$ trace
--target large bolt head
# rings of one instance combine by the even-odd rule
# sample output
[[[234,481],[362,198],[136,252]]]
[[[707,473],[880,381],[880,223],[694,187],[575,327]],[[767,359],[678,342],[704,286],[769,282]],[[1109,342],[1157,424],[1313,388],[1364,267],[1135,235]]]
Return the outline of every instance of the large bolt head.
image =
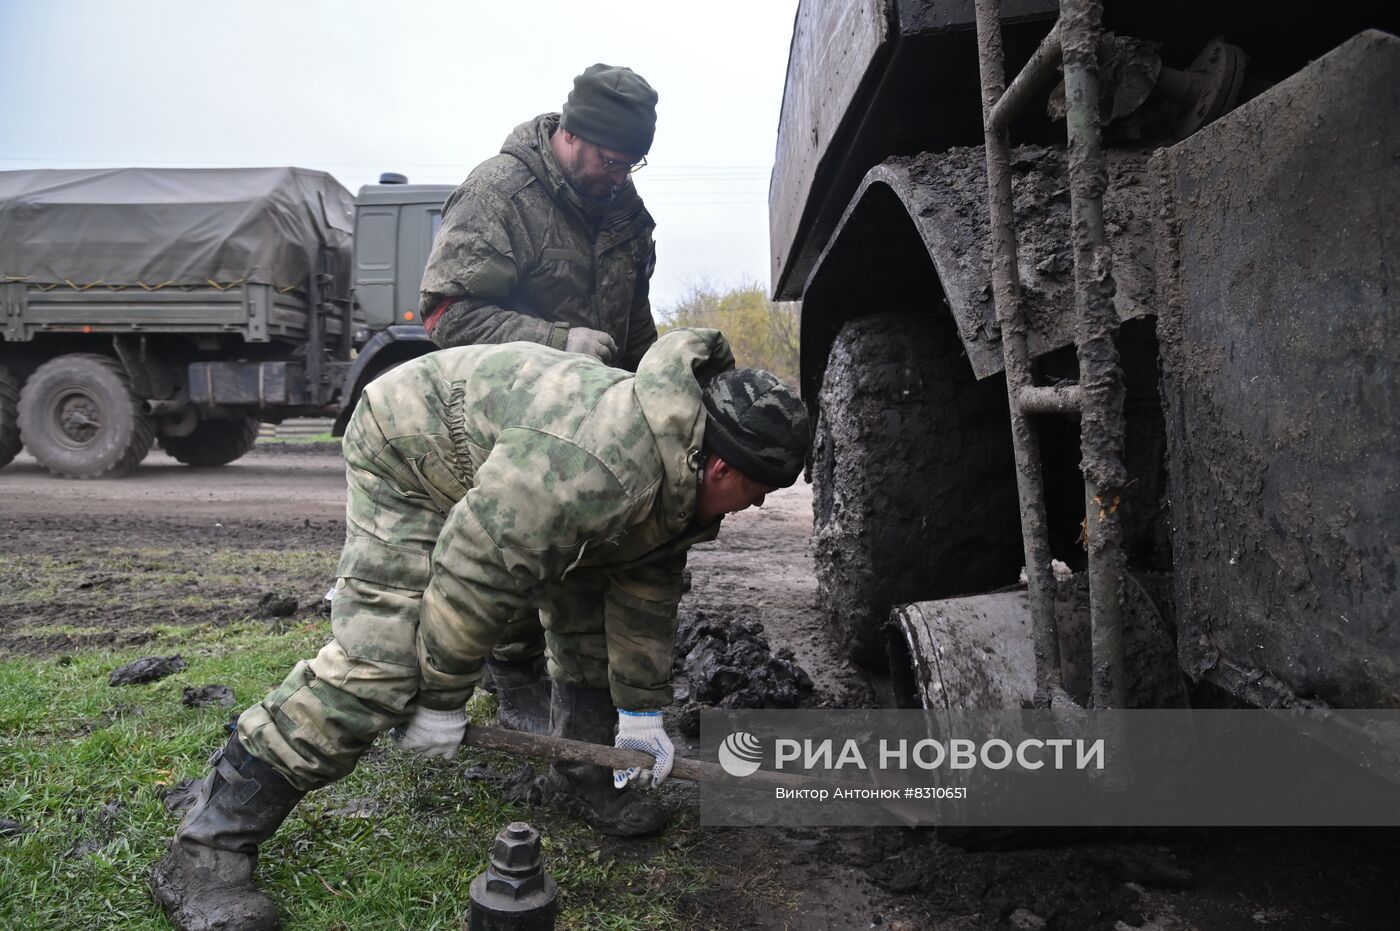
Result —
[[[541,860],[540,854],[541,842],[539,833],[526,822],[513,822],[497,836],[491,853],[491,866],[495,870],[508,875],[522,875],[539,871]]]

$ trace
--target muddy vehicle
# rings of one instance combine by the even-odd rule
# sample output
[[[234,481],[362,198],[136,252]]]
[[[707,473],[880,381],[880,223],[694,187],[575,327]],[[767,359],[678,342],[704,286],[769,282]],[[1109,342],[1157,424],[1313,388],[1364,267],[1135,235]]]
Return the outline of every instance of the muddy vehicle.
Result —
[[[366,382],[387,368],[433,348],[416,319],[419,282],[449,185],[407,185],[399,175],[386,175],[354,198],[329,174],[292,168],[59,170],[0,172],[0,464],[9,464],[22,446],[55,475],[80,479],[124,474],[141,461],[154,443],[181,462],[196,466],[223,466],[252,449],[262,422],[347,413]]]
[[[1400,17],[1391,3],[1283,3],[802,0],[796,19],[769,199],[774,297],[801,300],[801,384],[817,423],[811,471],[821,609],[851,656],[887,680],[889,701],[914,707],[995,708],[1070,702],[1085,707],[1258,706],[1400,707],[1400,579],[1400,429],[1395,380],[1400,341],[1395,315],[1400,273]]]

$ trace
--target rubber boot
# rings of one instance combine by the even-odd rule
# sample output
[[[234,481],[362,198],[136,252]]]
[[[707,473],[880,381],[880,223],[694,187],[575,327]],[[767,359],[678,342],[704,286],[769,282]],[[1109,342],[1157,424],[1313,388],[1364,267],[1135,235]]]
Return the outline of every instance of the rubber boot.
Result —
[[[247,752],[233,734],[226,745],[211,758],[211,770],[203,782],[197,802],[181,822],[167,855],[151,870],[152,895],[177,931],[276,931],[281,923],[273,902],[255,887],[252,879],[259,845],[271,837],[304,794],[291,786],[279,773]]]
[[[511,662],[488,657],[486,663],[488,690],[494,691],[498,699],[497,723],[500,727],[527,733],[543,735],[550,733],[550,706],[551,702],[550,679],[543,671],[543,657]]]
[[[655,800],[630,787],[620,790],[614,788],[612,769],[585,764],[556,762],[541,782],[545,801],[572,810],[598,832],[614,836],[639,836],[659,832],[669,822],[670,814]],[[617,715],[608,689],[589,689],[574,687],[555,680],[553,684],[550,735],[612,746]]]

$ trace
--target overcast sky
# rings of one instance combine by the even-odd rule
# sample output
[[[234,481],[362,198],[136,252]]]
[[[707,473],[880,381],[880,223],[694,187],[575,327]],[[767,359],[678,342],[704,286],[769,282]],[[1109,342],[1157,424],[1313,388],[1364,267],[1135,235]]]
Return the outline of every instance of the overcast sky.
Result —
[[[223,0],[0,0],[0,169],[146,165],[176,167],[293,165],[329,171],[353,192],[386,170],[400,171],[414,182],[458,184],[474,164],[497,152],[508,131],[533,115],[559,109],[576,74],[593,62],[628,65],[646,77],[659,93],[657,136],[646,168],[634,178],[657,223],[658,264],[653,282],[653,307],[673,303],[693,281],[768,283],[767,192],[796,0],[658,0],[620,3],[601,0]]]

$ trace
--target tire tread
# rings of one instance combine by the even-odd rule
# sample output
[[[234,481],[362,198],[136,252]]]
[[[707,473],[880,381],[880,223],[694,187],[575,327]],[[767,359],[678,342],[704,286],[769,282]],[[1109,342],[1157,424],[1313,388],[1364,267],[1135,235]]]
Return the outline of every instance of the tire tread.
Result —
[[[16,379],[5,368],[0,368],[0,467],[7,465],[12,461],[22,448],[22,438],[18,419],[19,385]]]
[[[82,479],[95,479],[117,477],[128,473],[144,460],[153,445],[155,436],[153,426],[141,402],[131,391],[130,381],[122,364],[113,358],[95,353],[70,353],[51,359],[39,367],[29,378],[20,394],[20,414],[21,430],[26,436],[30,451],[45,469],[60,477]],[[120,383],[124,397],[115,401],[128,405],[132,420],[132,430],[125,447],[117,458],[105,468],[91,472],[76,471],[49,460],[43,455],[41,431],[25,429],[24,422],[28,417],[28,405],[37,393],[43,390],[45,381],[53,371],[60,371],[75,366],[94,365],[104,369]]]
[[[251,450],[256,443],[261,425],[258,418],[242,415],[236,417],[201,420],[192,433],[185,436],[158,435],[156,441],[161,449],[181,463],[194,467],[217,467],[233,462]]]

